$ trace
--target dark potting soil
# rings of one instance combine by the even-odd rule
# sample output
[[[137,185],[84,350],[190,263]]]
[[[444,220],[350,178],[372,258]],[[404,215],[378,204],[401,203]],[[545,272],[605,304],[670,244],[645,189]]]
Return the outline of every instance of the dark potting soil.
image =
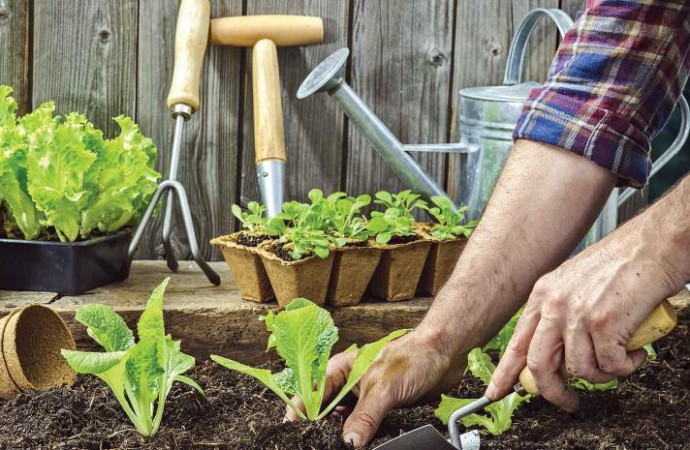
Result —
[[[273,238],[266,234],[252,234],[242,231],[237,235],[237,244],[242,245],[246,247],[256,247],[262,243]]]
[[[273,253],[281,259],[285,261],[295,261],[289,248],[286,249],[287,243],[276,242],[268,246],[268,250]],[[303,256],[306,258],[308,255]]]
[[[282,423],[284,405],[274,394],[249,377],[232,372],[210,363],[200,363],[190,374],[207,390],[205,399],[185,386],[176,385],[169,396],[161,429],[155,437],[146,440],[137,434],[104,384],[94,377],[81,376],[72,388],[58,388],[47,392],[24,394],[12,401],[0,401],[0,449],[177,449],[181,450],[234,449],[242,450],[349,449],[340,439],[343,418],[336,416],[317,422]],[[581,395],[581,409],[575,416],[564,413],[540,399],[534,399],[516,413],[512,430],[500,437],[493,437],[482,431],[482,448],[505,450],[565,449],[582,450],[690,449],[690,311],[685,311],[674,333],[660,342],[657,362],[649,364],[623,383],[617,391],[586,393]],[[387,416],[371,448],[401,433],[430,422],[444,432],[444,427],[433,417],[433,405],[396,410]],[[477,380],[468,379],[455,395],[473,397],[482,394],[483,388]]]
[[[388,245],[407,244],[405,243],[413,242],[419,240],[419,236],[415,234],[414,235],[402,236],[393,236],[389,242],[388,241]]]

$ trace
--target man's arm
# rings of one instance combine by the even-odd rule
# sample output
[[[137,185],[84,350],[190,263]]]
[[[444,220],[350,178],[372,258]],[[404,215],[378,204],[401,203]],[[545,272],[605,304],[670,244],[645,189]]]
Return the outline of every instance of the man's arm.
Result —
[[[361,398],[344,425],[343,434],[345,440],[360,447],[371,440],[384,417],[392,408],[415,402],[431,392],[456,386],[461,379],[468,351],[490,339],[526,299],[532,286],[539,276],[555,267],[570,254],[596,218],[616,182],[616,177],[606,170],[583,158],[563,150],[540,143],[519,140],[513,148],[480,224],[471,237],[450,280],[437,297],[424,320],[415,331],[388,345],[370,368],[354,392]],[[329,362],[326,395],[340,388],[347,378],[353,358],[353,354],[339,354]],[[288,409],[286,418],[296,420],[296,415]]]
[[[597,217],[616,182],[616,177],[606,170],[587,160],[564,150],[541,143],[519,140],[514,147],[480,223],[465,248],[451,278],[439,294],[419,328],[436,335],[442,348],[454,357],[482,344],[496,333],[524,302],[538,277],[554,268],[569,256]]]
[[[564,364],[569,374],[599,383],[632,373],[647,358],[644,350],[628,353],[625,346],[635,330],[661,300],[678,292],[690,278],[690,177],[686,177],[669,193],[644,212],[538,281],[516,328],[515,333],[486,393],[487,397],[496,399],[510,391],[523,367],[530,367],[538,387],[546,399],[571,412],[578,407],[578,399],[575,393],[567,388],[559,367]]]

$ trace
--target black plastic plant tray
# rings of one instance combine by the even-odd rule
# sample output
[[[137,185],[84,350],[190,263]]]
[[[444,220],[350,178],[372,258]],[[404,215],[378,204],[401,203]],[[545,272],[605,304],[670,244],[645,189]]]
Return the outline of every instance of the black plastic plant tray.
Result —
[[[81,242],[70,243],[0,239],[0,290],[22,290],[55,292],[61,294],[78,294],[114,282],[123,280],[129,277],[130,263],[127,257],[128,249],[131,238],[126,231]]]

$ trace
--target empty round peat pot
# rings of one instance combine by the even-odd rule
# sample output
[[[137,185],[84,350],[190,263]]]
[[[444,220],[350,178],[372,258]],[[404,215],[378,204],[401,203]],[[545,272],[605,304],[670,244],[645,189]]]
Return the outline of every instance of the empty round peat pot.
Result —
[[[59,385],[72,385],[75,380],[75,374],[61,355],[61,349],[76,349],[75,342],[68,328],[59,315],[49,308],[36,304],[32,304],[12,311],[9,315],[0,320],[1,339],[0,366],[0,399],[11,399],[23,391],[36,390],[46,390]]]

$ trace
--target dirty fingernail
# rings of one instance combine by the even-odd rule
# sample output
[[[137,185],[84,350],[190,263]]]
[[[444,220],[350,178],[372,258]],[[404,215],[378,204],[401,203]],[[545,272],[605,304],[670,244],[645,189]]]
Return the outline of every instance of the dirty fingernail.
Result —
[[[484,395],[488,398],[491,399],[493,399],[495,392],[496,388],[492,380],[488,385],[487,387]]]
[[[351,444],[356,447],[360,447],[361,445],[361,439],[357,434],[353,433],[349,433],[344,436],[344,441]]]

